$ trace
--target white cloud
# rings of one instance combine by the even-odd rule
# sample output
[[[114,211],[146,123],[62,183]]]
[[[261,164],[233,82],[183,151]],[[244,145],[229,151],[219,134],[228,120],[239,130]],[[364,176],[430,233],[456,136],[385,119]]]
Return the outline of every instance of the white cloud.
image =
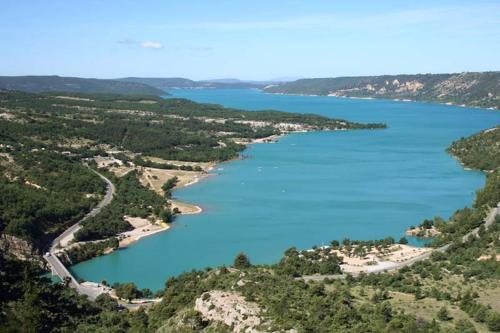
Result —
[[[141,48],[154,49],[159,49],[163,48],[163,46],[160,42],[154,41],[144,41],[139,44],[139,45]]]
[[[183,52],[202,53],[209,52],[213,51],[213,47],[209,46],[187,46],[163,45],[161,42],[148,40],[140,42],[140,41],[130,38],[125,38],[116,42],[119,44],[134,48],[152,49],[155,50],[164,49],[168,51],[179,52]]]
[[[161,43],[157,41],[145,41],[141,42],[131,38],[126,38],[121,40],[117,41],[118,44],[131,46],[132,47],[138,47],[148,49],[162,49],[163,47],[162,43]]]

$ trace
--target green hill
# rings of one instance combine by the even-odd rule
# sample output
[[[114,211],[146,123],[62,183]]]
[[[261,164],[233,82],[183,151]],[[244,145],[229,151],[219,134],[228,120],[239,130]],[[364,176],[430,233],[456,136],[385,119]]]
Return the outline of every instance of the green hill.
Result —
[[[152,86],[159,89],[180,88],[194,88],[197,86],[195,81],[189,79],[183,78],[149,78],[131,77],[117,79],[117,81],[124,82],[138,83]]]
[[[54,91],[61,92],[84,93],[105,93],[126,94],[149,95],[165,95],[166,93],[159,89],[142,83],[134,82],[128,82],[104,79],[83,78],[52,76],[0,76],[0,90],[15,90],[34,93]]]
[[[213,88],[232,89],[241,88],[239,89],[248,88],[262,88],[268,84],[268,82],[252,81],[243,81],[235,79],[220,79],[196,81],[184,78],[150,78],[129,77],[117,79],[122,82],[133,82],[145,84],[161,89],[184,88]]]
[[[351,77],[323,78],[303,79],[287,83],[267,86],[263,90],[270,93],[316,95],[325,95],[343,97],[376,98],[403,99],[454,104],[498,109],[500,105],[500,72],[470,72],[455,74],[432,74],[398,75],[369,76]]]
[[[489,129],[468,138],[463,138],[454,142],[447,151],[457,157],[466,167],[489,171],[493,171],[500,167],[500,126]]]

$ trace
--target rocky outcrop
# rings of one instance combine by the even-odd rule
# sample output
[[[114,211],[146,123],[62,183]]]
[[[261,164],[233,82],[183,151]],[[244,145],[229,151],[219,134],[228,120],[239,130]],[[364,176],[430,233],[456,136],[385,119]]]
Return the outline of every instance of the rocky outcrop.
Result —
[[[380,76],[349,77],[304,79],[263,88],[265,92],[274,93],[308,95],[324,95],[342,97],[369,98],[382,98],[437,102],[441,103],[500,109],[500,72],[464,72],[466,73],[445,74],[386,75]]]
[[[429,228],[419,227],[411,228],[405,231],[405,234],[408,236],[423,238],[431,238],[441,234],[442,233],[433,226]]]
[[[40,253],[27,241],[14,236],[5,234],[0,234],[0,251],[7,254],[20,260],[36,260]]]
[[[244,297],[234,292],[229,292],[215,290],[205,293],[195,301],[195,310],[199,312],[204,319],[211,321],[217,321],[222,322],[228,326],[233,327],[233,332],[240,333],[257,333],[262,332],[255,328],[261,324],[261,320],[259,316],[260,310],[257,304],[245,301]]]
[[[264,311],[255,303],[246,301],[244,297],[238,293],[233,291],[227,291],[213,290],[203,293],[200,298],[196,298],[194,310],[198,312],[202,319],[211,323],[223,324],[230,328],[233,333],[262,333],[266,332],[279,333],[277,331],[268,329],[271,326],[269,321],[263,321],[261,316]],[[298,333],[294,328],[286,331],[279,331],[282,333]],[[241,279],[237,285],[245,285]]]

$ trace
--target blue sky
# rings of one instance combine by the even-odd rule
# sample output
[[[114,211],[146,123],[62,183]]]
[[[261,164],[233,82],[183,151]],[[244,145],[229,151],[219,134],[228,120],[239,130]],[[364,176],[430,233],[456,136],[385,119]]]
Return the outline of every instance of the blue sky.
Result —
[[[378,1],[256,0],[248,1],[190,0],[164,1],[88,0],[83,1],[53,0],[0,0],[0,75],[55,75],[109,78],[129,76],[158,77],[180,76],[196,79],[220,78],[267,79],[282,77],[318,77],[410,73],[427,73],[494,70],[500,70],[500,1]]]

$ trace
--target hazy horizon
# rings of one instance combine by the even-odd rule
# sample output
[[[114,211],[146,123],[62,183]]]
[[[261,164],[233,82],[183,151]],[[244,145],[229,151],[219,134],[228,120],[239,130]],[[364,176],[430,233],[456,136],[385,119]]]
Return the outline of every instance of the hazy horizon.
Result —
[[[212,81],[235,80],[243,82],[289,82],[304,79],[319,79],[326,78],[349,77],[379,76],[390,75],[388,76],[408,75],[423,75],[430,74],[434,75],[439,74],[458,74],[464,72],[434,72],[432,73],[400,73],[390,74],[384,73],[369,75],[350,75],[334,76],[312,77],[280,77],[264,79],[250,79],[235,77],[215,77],[195,79],[190,77],[184,76],[133,76],[111,77],[99,77],[77,76],[69,76],[57,74],[42,74],[38,75],[34,74],[8,75],[0,75],[1,76],[13,77],[32,76],[50,76],[69,77],[89,79],[117,80],[127,78],[136,78],[159,79],[186,79],[194,81]],[[497,72],[500,70],[485,70],[477,72]],[[474,72],[472,71],[463,71],[466,72]]]

